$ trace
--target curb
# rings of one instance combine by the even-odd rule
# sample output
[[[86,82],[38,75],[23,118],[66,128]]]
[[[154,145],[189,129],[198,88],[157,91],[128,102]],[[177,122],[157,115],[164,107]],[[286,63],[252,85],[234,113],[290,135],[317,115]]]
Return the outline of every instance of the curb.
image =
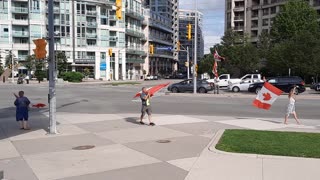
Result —
[[[295,160],[305,160],[316,161],[320,161],[320,159],[318,158],[307,158],[299,157],[283,156],[269,155],[255,154],[239,153],[235,153],[218,150],[215,146],[217,145],[225,130],[219,130],[215,135],[209,145],[208,150],[213,153],[224,155],[235,156],[239,156],[251,158],[264,159],[272,159]]]

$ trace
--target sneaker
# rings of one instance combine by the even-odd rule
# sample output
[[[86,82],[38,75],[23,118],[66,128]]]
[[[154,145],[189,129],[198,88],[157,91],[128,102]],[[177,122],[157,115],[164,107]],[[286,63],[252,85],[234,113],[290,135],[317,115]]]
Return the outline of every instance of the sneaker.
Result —
[[[142,125],[146,124],[142,121],[140,121],[140,124]]]
[[[152,122],[148,125],[152,126],[155,126],[155,123]]]

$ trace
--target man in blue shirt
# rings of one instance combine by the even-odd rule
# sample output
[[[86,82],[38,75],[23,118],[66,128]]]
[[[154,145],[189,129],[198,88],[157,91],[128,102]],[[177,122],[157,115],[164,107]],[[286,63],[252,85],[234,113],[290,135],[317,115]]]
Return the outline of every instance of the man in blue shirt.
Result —
[[[140,120],[140,124],[146,124],[143,122],[143,118],[145,115],[146,112],[148,114],[149,124],[150,126],[154,126],[155,125],[151,120],[151,113],[152,111],[150,103],[150,95],[145,87],[143,87],[142,90],[140,97],[142,102],[141,115]]]
[[[24,91],[19,91],[19,96],[18,96],[15,94],[14,94],[16,98],[14,104],[16,107],[16,121],[20,121],[20,129],[25,130],[29,130],[29,127],[27,125],[28,118],[28,114],[30,102],[28,98],[24,96]]]

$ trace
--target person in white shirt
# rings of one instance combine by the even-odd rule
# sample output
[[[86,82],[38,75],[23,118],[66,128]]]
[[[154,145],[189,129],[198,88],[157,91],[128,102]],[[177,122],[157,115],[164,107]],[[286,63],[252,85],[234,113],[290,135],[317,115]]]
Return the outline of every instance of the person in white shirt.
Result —
[[[289,114],[293,114],[295,121],[296,119],[297,124],[300,124],[300,122],[297,117],[297,115],[295,109],[295,101],[296,103],[295,97],[295,93],[294,93],[296,89],[296,87],[291,90],[290,91],[288,96],[289,100],[289,104],[287,106],[287,110],[284,122],[284,124],[287,124],[288,118],[291,115]]]

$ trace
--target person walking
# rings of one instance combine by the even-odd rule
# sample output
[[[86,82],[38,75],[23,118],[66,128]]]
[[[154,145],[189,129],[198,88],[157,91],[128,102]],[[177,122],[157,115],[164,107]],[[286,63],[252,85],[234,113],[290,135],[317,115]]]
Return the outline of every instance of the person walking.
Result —
[[[23,130],[27,130],[31,129],[29,128],[27,123],[29,115],[28,110],[29,112],[29,108],[30,102],[28,98],[24,96],[24,91],[19,91],[18,95],[17,96],[14,92],[14,96],[16,97],[16,101],[15,99],[14,104],[16,107],[16,121],[19,121],[20,123],[20,129]]]
[[[296,103],[295,97],[295,93],[296,87],[294,87],[294,88],[290,90],[288,97],[289,99],[289,103],[287,107],[287,110],[284,122],[284,124],[287,124],[288,118],[291,115],[289,114],[293,114],[295,121],[296,119],[297,124],[300,124],[300,122],[297,117],[297,115],[295,109],[295,101]]]
[[[143,86],[142,91],[140,96],[142,103],[141,111],[140,124],[146,124],[143,121],[143,119],[145,115],[146,112],[148,115],[149,124],[150,126],[154,126],[156,124],[152,122],[151,117],[152,110],[151,108],[150,99],[151,95],[150,95],[145,87],[144,88]]]
[[[214,80],[214,94],[219,94],[219,87],[220,89],[219,84],[219,77],[215,77]]]

